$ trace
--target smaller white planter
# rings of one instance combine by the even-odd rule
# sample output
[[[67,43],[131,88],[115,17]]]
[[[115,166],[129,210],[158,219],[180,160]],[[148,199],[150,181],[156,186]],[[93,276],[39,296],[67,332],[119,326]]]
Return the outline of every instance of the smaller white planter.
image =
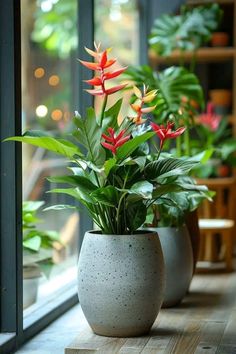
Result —
[[[41,275],[39,266],[36,264],[32,264],[23,267],[23,309],[25,309],[33,304],[37,301],[38,288],[39,280]]]
[[[166,285],[164,295],[164,299],[162,307],[169,307],[174,306],[181,302],[189,288],[191,282],[193,271],[193,255],[191,243],[190,238],[187,227],[184,225],[178,228],[172,227],[161,227],[156,229],[160,240],[164,257],[165,268],[166,274]]]

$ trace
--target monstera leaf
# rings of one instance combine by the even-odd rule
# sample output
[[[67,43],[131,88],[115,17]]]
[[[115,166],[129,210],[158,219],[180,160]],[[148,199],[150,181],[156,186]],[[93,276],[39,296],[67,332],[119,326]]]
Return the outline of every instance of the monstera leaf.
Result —
[[[129,68],[126,72],[128,78],[133,80],[137,86],[141,87],[144,81],[149,86],[150,90],[154,89],[158,89],[157,101],[156,102],[157,106],[154,112],[152,112],[157,118],[159,120],[164,120],[169,117],[170,114],[178,115],[178,111],[184,97],[189,99],[187,100],[193,100],[198,103],[200,107],[203,107],[204,103],[202,88],[196,75],[193,73],[182,67],[177,67],[173,66],[164,70],[161,72],[154,72],[151,67],[145,65],[143,66]]]
[[[222,14],[218,4],[212,4],[208,6],[201,6],[190,9],[183,8],[181,14],[174,16],[165,14],[156,20],[150,35],[149,43],[158,55],[166,56],[170,55],[173,50],[178,49],[182,51],[188,50],[192,51],[196,50],[210,39],[212,32],[216,30],[220,21]]]

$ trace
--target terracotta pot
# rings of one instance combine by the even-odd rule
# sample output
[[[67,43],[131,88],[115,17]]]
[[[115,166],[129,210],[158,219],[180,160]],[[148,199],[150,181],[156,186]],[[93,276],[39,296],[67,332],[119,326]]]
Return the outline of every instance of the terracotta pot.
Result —
[[[214,89],[209,91],[209,95],[212,102],[215,106],[225,106],[229,107],[231,105],[232,99],[232,92],[231,90],[223,89]]]
[[[152,232],[143,230],[131,235],[105,235],[94,231],[86,232],[80,253],[78,267],[78,292],[80,304],[86,318],[94,333],[105,336],[118,337],[125,337],[142,335],[149,331],[157,316],[163,300],[164,290],[164,264],[163,255],[159,239],[156,232]]]
[[[224,32],[216,32],[212,34],[211,43],[212,46],[215,47],[223,47],[228,46],[229,42],[229,37],[228,33]]]

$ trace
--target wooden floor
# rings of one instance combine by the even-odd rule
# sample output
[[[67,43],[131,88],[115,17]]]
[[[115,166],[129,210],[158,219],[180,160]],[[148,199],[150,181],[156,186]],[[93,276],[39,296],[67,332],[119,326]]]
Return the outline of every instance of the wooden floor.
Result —
[[[175,308],[161,310],[156,322],[149,336],[145,336],[138,338],[125,338],[120,339],[103,337],[94,335],[89,328],[79,306],[78,305],[33,339],[16,354],[78,354],[107,353],[134,354],[138,353],[147,354],[159,353],[194,354],[236,354],[236,272],[233,273],[224,273],[195,275],[192,282],[190,290],[182,304]]]

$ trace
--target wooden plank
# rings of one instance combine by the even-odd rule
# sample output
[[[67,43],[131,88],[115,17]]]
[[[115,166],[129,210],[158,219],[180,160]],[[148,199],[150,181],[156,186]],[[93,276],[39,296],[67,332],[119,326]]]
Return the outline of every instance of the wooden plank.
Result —
[[[188,354],[192,353],[199,354],[236,354],[236,273],[208,274],[194,276],[189,292],[180,306],[173,308],[162,309],[149,335],[132,338],[113,338],[97,336],[88,328],[77,337],[74,342],[65,349],[65,354],[90,354],[94,353],[99,354],[105,353],[114,354],[175,354],[179,353],[184,354]]]
[[[236,310],[234,309],[231,313],[229,320],[225,329],[221,343],[223,345],[232,345],[236,347]],[[235,352],[236,354],[236,351]]]
[[[196,60],[199,62],[217,62],[229,60],[234,59],[236,55],[236,51],[234,47],[226,47],[222,48],[216,47],[207,47],[205,48],[201,48],[197,50],[196,55]],[[173,51],[170,56],[166,57],[157,55],[154,50],[150,49],[148,54],[151,65],[154,66],[160,64],[164,64],[175,63],[179,61],[181,57],[179,50]],[[187,62],[191,61],[193,56],[193,52],[189,51],[188,52],[184,52],[182,56],[184,61]]]

